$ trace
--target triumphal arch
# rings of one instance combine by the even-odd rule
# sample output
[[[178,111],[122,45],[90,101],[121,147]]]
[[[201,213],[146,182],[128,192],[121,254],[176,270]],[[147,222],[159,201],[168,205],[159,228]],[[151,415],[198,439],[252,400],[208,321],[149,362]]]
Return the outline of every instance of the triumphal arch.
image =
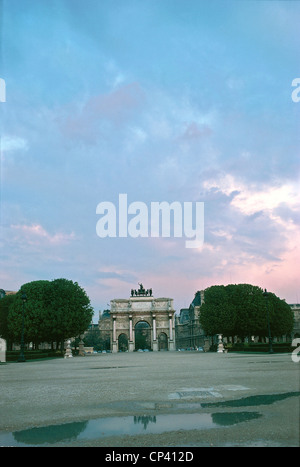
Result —
[[[111,300],[110,320],[111,324],[111,346],[112,352],[125,351],[151,350],[155,351],[170,350],[175,350],[175,324],[173,304],[173,299],[167,298],[154,298],[152,294],[152,289],[144,289],[143,285],[139,283],[139,290],[132,289],[130,298],[126,299],[115,299]]]

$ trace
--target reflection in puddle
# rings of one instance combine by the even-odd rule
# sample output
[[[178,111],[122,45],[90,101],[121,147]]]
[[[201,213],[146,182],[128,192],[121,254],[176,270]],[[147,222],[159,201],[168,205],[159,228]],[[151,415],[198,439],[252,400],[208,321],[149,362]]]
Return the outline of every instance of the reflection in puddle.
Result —
[[[52,425],[43,427],[35,428],[19,431],[13,433],[14,439],[19,443],[23,443],[27,445],[37,445],[45,443],[49,443],[51,444],[62,441],[65,439],[72,440],[76,440],[84,431],[87,427],[88,421],[80,422],[69,423],[58,425]]]
[[[134,416],[134,423],[136,424],[140,423],[143,424],[145,430],[146,430],[148,425],[150,422],[155,423],[156,423],[156,416],[148,416],[142,415],[144,416]]]
[[[217,413],[211,414],[213,422],[218,425],[223,426],[229,426],[234,425],[241,422],[247,421],[259,418],[263,415],[257,412],[234,412],[232,413]]]
[[[60,442],[66,442],[90,440],[114,436],[148,434],[159,434],[164,432],[181,430],[206,429],[215,428],[219,426],[230,426],[242,422],[255,419],[263,416],[257,412],[235,412],[233,413],[197,414],[173,414],[153,416],[135,416],[103,418],[81,422],[77,422],[30,429],[0,435],[0,445],[5,446],[21,446],[28,445],[35,446],[43,444],[52,444]]]
[[[275,402],[283,400],[290,397],[300,397],[300,392],[289,392],[287,393],[274,394],[262,395],[258,395],[250,396],[243,398],[235,400],[230,400],[217,402],[203,403],[200,405],[203,407],[245,407],[265,405],[269,405]]]

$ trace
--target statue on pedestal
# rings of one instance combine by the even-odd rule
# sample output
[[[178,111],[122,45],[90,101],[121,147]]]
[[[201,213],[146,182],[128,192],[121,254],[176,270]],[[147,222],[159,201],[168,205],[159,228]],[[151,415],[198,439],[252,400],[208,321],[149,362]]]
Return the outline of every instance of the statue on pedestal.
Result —
[[[131,289],[131,297],[136,296],[152,296],[152,288],[146,290],[143,286],[143,284],[141,283],[139,283],[139,290]]]
[[[219,342],[218,343],[218,348],[217,352],[220,353],[224,353],[224,346],[222,340],[222,334],[219,334],[218,337]]]
[[[68,358],[73,357],[71,347],[71,341],[69,338],[67,342],[67,347],[65,353],[64,358]]]

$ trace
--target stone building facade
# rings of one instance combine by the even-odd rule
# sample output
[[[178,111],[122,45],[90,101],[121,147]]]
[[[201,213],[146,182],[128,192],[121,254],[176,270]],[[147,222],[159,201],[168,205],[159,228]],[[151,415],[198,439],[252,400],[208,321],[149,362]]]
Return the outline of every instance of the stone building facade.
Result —
[[[293,312],[294,316],[294,327],[292,333],[292,339],[300,337],[300,304],[291,304],[288,306],[290,306]]]
[[[99,327],[100,331],[107,332],[110,327],[110,339],[112,352],[125,351],[150,350],[154,351],[175,350],[175,311],[173,307],[173,299],[169,298],[153,298],[151,289],[146,291],[140,283],[139,291],[132,290],[130,299],[112,299],[109,319],[103,319],[99,320]]]
[[[204,303],[204,290],[200,291],[197,291],[194,298],[189,307],[190,308],[181,309],[179,316],[176,316],[176,343],[177,349],[188,349],[192,350],[201,347],[205,347],[207,344],[207,338],[204,333],[201,327],[199,322],[200,310],[202,303]]]
[[[103,350],[110,350],[111,348],[111,325],[110,312],[109,310],[105,310],[101,313],[100,311],[99,315],[98,328],[100,332],[100,336],[101,348]]]

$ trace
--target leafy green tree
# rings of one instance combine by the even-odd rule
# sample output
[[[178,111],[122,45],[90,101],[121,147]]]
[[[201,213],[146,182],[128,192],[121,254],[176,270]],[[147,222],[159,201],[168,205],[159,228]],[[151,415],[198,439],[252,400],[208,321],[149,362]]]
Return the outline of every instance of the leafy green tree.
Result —
[[[8,321],[8,326],[9,330],[12,335],[15,342],[20,342],[22,323],[22,311],[23,305],[22,298],[22,294],[25,293],[27,298],[25,305],[24,320],[24,339],[25,343],[32,342],[36,345],[43,341],[48,341],[47,336],[44,319],[46,314],[45,301],[50,282],[46,280],[41,280],[24,284],[15,296],[15,300],[9,310]]]
[[[219,333],[221,333],[227,336],[232,335],[235,327],[236,319],[236,309],[230,301],[229,301],[225,286],[221,285],[222,286],[213,286],[205,290],[205,302],[201,305],[200,323],[207,335],[213,335]]]
[[[24,342],[33,342],[37,345],[41,342],[61,342],[71,337],[77,336],[86,330],[93,316],[93,311],[90,305],[90,301],[86,293],[78,284],[66,279],[56,279],[52,281],[33,281],[22,286],[9,310],[8,319],[8,328],[15,342],[19,342],[21,337],[22,315],[22,293],[25,292],[27,297],[24,316]]]
[[[13,341],[13,335],[10,331],[8,324],[9,322],[8,318],[9,314],[9,310],[13,303],[14,303],[16,296],[14,295],[7,295],[0,299],[0,337],[4,338],[7,341],[8,349]]]
[[[248,284],[230,284],[225,287],[229,302],[235,307],[236,320],[233,335],[237,335],[243,338],[247,336],[256,335],[260,335],[261,330],[264,328],[264,312],[265,306],[262,288]]]
[[[268,301],[265,305],[266,310],[265,315],[269,309],[270,327],[272,336],[280,336],[286,334],[290,334],[293,328],[294,324],[294,316],[292,311],[289,305],[283,300],[282,300],[273,293],[269,293],[267,298],[264,299]]]
[[[51,340],[59,342],[71,337],[77,336],[84,333],[91,321],[93,314],[93,310],[90,304],[90,300],[83,288],[80,287],[77,282],[61,278],[51,281],[47,297],[47,308],[46,324],[48,331],[51,336]]]
[[[268,335],[268,314],[272,337],[288,334],[292,331],[294,318],[292,311],[287,303],[272,293],[268,293],[267,299],[261,288],[250,284],[231,284],[226,286],[213,286],[205,290],[205,303],[201,306],[200,323],[205,332],[209,335],[220,333],[226,336],[236,335],[242,338],[253,335],[263,337]]]

